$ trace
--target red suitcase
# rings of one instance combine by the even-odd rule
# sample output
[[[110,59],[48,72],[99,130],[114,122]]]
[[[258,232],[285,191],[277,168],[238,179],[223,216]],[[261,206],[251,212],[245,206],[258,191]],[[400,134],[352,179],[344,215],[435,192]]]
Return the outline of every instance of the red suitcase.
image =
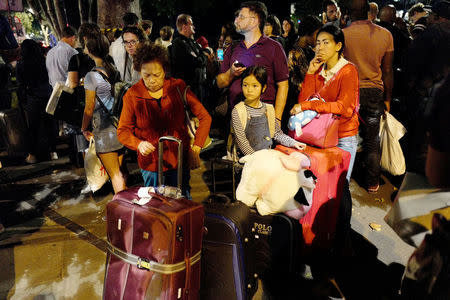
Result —
[[[302,228],[306,251],[310,251],[320,249],[328,249],[331,247],[335,237],[337,222],[339,216],[342,198],[348,188],[346,177],[350,160],[350,153],[339,148],[335,147],[324,149],[320,149],[308,146],[303,152],[311,158],[311,170],[317,178],[316,186],[313,192],[313,197],[312,206],[309,211],[300,221]],[[279,145],[275,148],[284,153],[289,154],[298,150]]]
[[[203,206],[181,197],[180,180],[177,188],[161,186],[155,188],[156,192],[149,192],[150,200],[142,195],[145,190],[141,190],[138,195],[139,188],[133,188],[116,194],[111,202],[107,204],[107,236],[109,245],[103,299],[198,299],[200,286],[200,257],[203,231],[204,213]],[[179,143],[179,179],[181,175],[181,141],[172,137],[162,137],[159,143],[159,161],[162,162],[162,144],[164,140],[175,141]],[[161,181],[161,172],[159,172],[159,184]]]

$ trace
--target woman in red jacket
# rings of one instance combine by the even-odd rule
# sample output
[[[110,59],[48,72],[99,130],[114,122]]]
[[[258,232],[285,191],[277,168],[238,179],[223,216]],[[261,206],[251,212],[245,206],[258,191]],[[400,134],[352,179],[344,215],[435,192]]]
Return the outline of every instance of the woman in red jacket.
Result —
[[[291,110],[291,114],[296,114],[303,110],[313,110],[319,113],[331,113],[340,115],[339,134],[339,141],[337,146],[351,154],[351,159],[346,179],[350,180],[357,148],[357,136],[359,124],[357,111],[359,106],[359,91],[358,72],[354,65],[343,58],[342,53],[345,45],[344,34],[340,29],[332,25],[325,25],[318,32],[316,42],[316,53],[314,58],[310,63],[299,97],[299,103],[295,105]],[[326,101],[306,101],[313,95],[318,93]]]
[[[148,43],[144,43],[139,46],[133,61],[134,69],[140,72],[142,79],[130,88],[124,97],[122,112],[117,130],[117,134],[120,142],[127,147],[137,151],[139,165],[146,186],[157,186],[157,180],[158,150],[157,152],[158,139],[163,136],[173,136],[182,140],[183,144],[183,157],[188,157],[183,166],[183,181],[182,185],[183,195],[189,196],[189,168],[198,168],[200,164],[199,156],[201,148],[208,136],[211,122],[211,117],[191,90],[188,90],[186,98],[188,106],[194,115],[198,117],[200,124],[197,130],[193,146],[190,146],[190,140],[185,120],[185,113],[182,99],[179,94],[177,88],[182,94],[187,86],[182,80],[166,77],[169,62],[167,50],[161,46]],[[163,168],[166,185],[176,186],[177,152],[177,144],[164,142]]]

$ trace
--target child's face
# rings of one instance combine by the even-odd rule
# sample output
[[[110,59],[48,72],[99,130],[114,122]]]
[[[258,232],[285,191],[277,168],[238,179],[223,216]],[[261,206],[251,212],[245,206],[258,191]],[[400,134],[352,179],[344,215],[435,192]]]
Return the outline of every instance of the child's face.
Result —
[[[243,79],[242,88],[244,96],[246,100],[244,101],[250,101],[259,100],[261,93],[265,90],[265,86],[263,87],[258,81],[255,77],[254,75],[249,75],[251,76],[248,76]]]

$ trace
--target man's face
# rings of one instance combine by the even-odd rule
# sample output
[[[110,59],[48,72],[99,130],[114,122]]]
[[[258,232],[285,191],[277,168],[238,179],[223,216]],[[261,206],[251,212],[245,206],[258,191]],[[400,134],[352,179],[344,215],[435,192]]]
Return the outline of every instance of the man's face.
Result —
[[[137,36],[135,34],[127,32],[123,36],[123,42],[126,52],[130,55],[134,55],[136,51],[139,40]]]
[[[336,20],[337,19],[338,11],[336,6],[334,5],[328,5],[327,8],[326,15],[329,22],[332,22]]]
[[[186,34],[186,35],[190,36],[194,35],[195,31],[195,28],[193,23],[192,18],[188,18],[187,24],[183,25],[184,26],[184,30]]]
[[[71,36],[73,37],[70,37],[68,41],[69,45],[73,48],[75,48],[77,40],[77,37],[75,36]]]
[[[242,8],[239,12],[239,13],[235,18],[235,25],[237,32],[243,34],[250,31],[256,27],[254,26],[259,26],[258,21],[258,19],[255,13],[251,12],[248,8]]]

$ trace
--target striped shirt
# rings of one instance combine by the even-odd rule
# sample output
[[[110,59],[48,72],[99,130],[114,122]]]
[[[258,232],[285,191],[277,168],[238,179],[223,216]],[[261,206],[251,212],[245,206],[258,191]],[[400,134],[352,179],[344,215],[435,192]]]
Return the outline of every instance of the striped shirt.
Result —
[[[242,123],[239,118],[238,114],[237,109],[234,108],[232,112],[231,124],[234,131],[234,138],[237,143],[238,147],[244,155],[248,155],[254,153],[255,151],[251,146],[245,132],[245,128],[243,128]],[[278,123],[279,122],[275,122],[275,133],[273,139],[278,143],[288,147],[292,147],[298,142],[287,135],[283,133]],[[265,104],[261,102],[261,106],[259,108],[255,108],[245,105],[245,107],[250,118],[264,116],[266,111]]]

